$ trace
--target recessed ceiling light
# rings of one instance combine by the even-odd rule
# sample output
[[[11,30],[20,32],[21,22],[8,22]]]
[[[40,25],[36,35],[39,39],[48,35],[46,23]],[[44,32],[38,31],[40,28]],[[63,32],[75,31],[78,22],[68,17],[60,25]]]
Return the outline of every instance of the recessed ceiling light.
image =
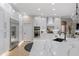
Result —
[[[50,3],[53,5],[55,5],[55,3]]]
[[[23,12],[23,15],[26,15],[26,12]]]
[[[15,5],[18,3],[13,3]]]
[[[13,10],[13,14],[15,11],[16,10]]]
[[[57,9],[53,9],[51,10],[55,10]]]
[[[72,12],[72,17],[74,15]]]
[[[38,8],[37,10],[40,11],[42,9]]]
[[[56,15],[55,13],[54,15]]]

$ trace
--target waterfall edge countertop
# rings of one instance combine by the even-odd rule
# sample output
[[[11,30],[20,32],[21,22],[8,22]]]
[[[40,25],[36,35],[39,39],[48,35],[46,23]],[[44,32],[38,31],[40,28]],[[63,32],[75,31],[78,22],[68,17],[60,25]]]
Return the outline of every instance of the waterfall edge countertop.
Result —
[[[47,39],[39,40],[33,40],[33,44],[34,43],[31,50],[30,55],[31,56],[79,56],[79,40],[78,39],[66,38],[69,40],[61,42],[57,42],[52,40]]]

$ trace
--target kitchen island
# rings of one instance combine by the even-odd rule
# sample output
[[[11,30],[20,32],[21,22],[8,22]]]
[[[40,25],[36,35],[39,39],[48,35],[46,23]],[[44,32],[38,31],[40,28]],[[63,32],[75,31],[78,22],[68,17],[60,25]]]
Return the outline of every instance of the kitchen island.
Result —
[[[55,41],[52,39],[47,39],[49,38],[45,39],[41,38],[38,40],[38,38],[34,40],[33,39],[33,43],[34,43],[31,50],[30,55],[31,56],[79,56],[79,38],[67,38],[67,40],[65,41],[59,42]],[[41,39],[41,40],[40,41],[40,39]]]

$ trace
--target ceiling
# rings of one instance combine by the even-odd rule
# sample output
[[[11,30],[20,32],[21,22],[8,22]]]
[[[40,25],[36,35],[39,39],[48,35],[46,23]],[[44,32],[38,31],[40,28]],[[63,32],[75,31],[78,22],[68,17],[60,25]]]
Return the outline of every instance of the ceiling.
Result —
[[[71,17],[75,12],[76,8],[76,4],[74,3],[54,3],[56,4],[52,3],[54,4],[50,3],[14,3],[16,4],[11,4],[13,8],[23,14],[25,14],[35,16],[51,16],[56,17],[54,16],[61,17]]]

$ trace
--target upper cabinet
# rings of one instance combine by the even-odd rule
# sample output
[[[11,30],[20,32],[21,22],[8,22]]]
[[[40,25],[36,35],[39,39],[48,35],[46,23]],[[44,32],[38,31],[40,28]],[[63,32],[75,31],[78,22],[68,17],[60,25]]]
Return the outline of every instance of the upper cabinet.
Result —
[[[34,22],[33,20],[34,26],[41,26],[41,17],[34,17]]]
[[[61,19],[59,18],[48,17],[47,20],[47,26],[50,26],[54,29],[52,30],[60,29],[61,23]]]
[[[48,17],[47,20],[47,26],[53,26],[54,24],[54,18],[52,17]]]
[[[36,26],[40,26],[41,30],[51,29],[52,31],[56,30],[60,30],[61,28],[61,18],[57,18],[49,17],[34,17],[34,23],[33,21],[35,27]]]
[[[55,29],[61,29],[61,18],[56,18],[54,19],[55,21],[54,23]]]
[[[34,26],[42,26],[46,27],[46,18],[44,17],[34,17]]]

